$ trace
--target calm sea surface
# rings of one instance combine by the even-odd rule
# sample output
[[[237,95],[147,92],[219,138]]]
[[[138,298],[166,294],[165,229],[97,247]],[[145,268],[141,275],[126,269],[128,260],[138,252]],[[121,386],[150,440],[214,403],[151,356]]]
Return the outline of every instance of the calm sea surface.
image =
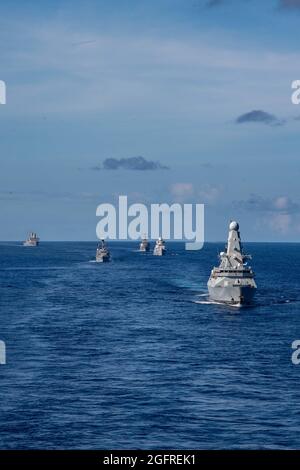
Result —
[[[252,254],[258,289],[255,305],[245,309],[209,304],[205,296],[207,278],[224,244],[207,244],[200,252],[185,252],[183,244],[168,243],[168,255],[162,258],[136,252],[137,245],[130,243],[111,243],[112,263],[94,264],[96,243],[43,243],[39,248],[26,248],[14,243],[0,245],[0,339],[6,342],[8,364],[0,366],[0,449],[68,449],[141,449],[300,448],[300,367],[291,363],[291,342],[300,337],[300,244],[245,244],[246,250]]]

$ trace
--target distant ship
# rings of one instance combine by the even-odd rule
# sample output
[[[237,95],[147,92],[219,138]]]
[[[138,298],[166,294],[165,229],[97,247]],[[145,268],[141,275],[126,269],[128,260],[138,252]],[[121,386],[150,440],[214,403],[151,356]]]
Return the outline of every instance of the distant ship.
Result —
[[[39,245],[39,241],[40,241],[39,237],[37,237],[37,234],[33,232],[32,231],[29,235],[29,237],[23,243],[24,246],[29,246],[34,247]]]
[[[150,244],[147,238],[145,237],[147,236],[144,236],[140,244],[139,251],[144,252],[149,252],[150,248]]]
[[[110,261],[110,253],[106,245],[104,240],[102,240],[101,243],[98,244],[96,252],[96,261],[99,262],[106,262]]]
[[[165,243],[163,239],[160,236],[159,238],[156,242],[153,253],[153,255],[160,256],[161,256],[165,255],[166,251]]]
[[[219,267],[214,267],[208,281],[208,289],[210,298],[215,301],[239,306],[251,303],[257,287],[254,278],[254,273],[249,265],[247,265],[246,259],[251,259],[251,256],[244,254],[242,247],[238,222],[232,221],[229,226],[229,231],[228,242],[226,252],[221,252],[219,256],[221,261]]]

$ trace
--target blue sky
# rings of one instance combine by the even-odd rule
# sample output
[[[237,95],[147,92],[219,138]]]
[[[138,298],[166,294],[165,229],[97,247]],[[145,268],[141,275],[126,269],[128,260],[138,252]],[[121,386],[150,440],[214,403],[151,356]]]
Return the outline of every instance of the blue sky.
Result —
[[[95,240],[96,206],[103,202],[114,202],[119,194],[127,194],[131,202],[197,202],[206,204],[206,240],[225,239],[228,219],[237,218],[240,222],[243,238],[251,240],[299,241],[300,231],[299,149],[300,107],[291,104],[291,82],[300,78],[300,59],[299,40],[300,0],[221,0],[213,2],[193,0],[36,1],[13,1],[1,1],[0,34],[0,78],[7,84],[7,105],[0,105],[0,211],[1,217],[0,240],[21,240],[31,230],[37,231],[43,240]],[[130,159],[137,156],[170,168],[153,170],[100,169],[106,159]],[[241,123],[236,123],[239,116],[244,116]]]

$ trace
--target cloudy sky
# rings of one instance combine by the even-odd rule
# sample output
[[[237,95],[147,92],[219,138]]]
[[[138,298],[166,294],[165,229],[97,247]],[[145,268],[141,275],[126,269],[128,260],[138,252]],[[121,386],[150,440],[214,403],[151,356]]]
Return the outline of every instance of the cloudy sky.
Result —
[[[34,1],[2,0],[0,20],[0,77],[7,85],[7,105],[0,105],[0,240],[22,240],[31,229],[37,231],[43,240],[96,240],[96,208],[99,203],[116,201],[119,194],[127,194],[131,202],[197,202],[206,204],[206,240],[221,240],[225,239],[228,219],[239,219],[244,240],[300,241],[300,107],[291,103],[291,82],[300,78],[300,49],[299,42],[300,0],[137,0],[62,0]]]

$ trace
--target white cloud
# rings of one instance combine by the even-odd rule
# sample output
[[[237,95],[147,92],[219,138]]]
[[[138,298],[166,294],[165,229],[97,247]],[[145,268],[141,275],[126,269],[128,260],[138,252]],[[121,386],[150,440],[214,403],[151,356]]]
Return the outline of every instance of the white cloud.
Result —
[[[215,204],[219,198],[222,191],[223,190],[219,187],[212,186],[208,185],[199,191],[199,197],[202,203],[205,203],[211,205]]]
[[[170,188],[170,194],[179,202],[184,202],[189,200],[210,205],[214,205],[218,200],[222,192],[222,188],[208,184],[199,189],[192,183],[187,183],[179,182],[171,185]]]
[[[186,199],[191,197],[194,193],[194,187],[192,183],[175,183],[171,185],[170,190],[171,194],[177,199],[175,200],[183,201]]]
[[[287,210],[289,207],[291,203],[290,199],[286,196],[282,196],[275,198],[274,203],[274,207],[279,210]]]

